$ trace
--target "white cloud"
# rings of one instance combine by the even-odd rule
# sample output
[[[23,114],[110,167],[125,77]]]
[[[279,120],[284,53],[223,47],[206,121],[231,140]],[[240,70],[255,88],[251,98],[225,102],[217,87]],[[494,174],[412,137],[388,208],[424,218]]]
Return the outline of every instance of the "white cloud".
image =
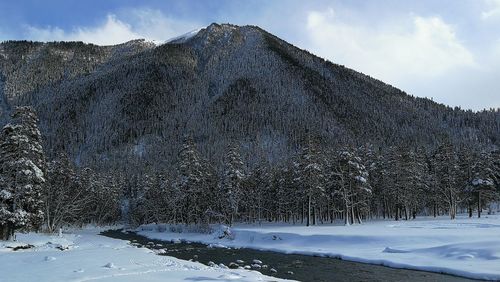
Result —
[[[481,18],[485,20],[491,19],[494,18],[500,18],[500,0],[486,0],[486,5],[490,7],[490,9],[481,13]]]
[[[311,3],[299,2],[284,6],[277,1],[258,13],[249,8],[249,13],[242,16],[240,6],[234,7],[225,13],[203,17],[170,17],[158,10],[146,9],[134,9],[116,10],[96,24],[71,28],[30,26],[25,27],[25,38],[44,41],[61,40],[78,40],[104,45],[121,43],[132,39],[143,38],[162,42],[170,38],[205,25],[210,20],[243,24],[256,24],[295,44],[325,58],[371,75],[417,96],[433,97],[435,101],[475,109],[500,105],[500,96],[497,91],[500,74],[500,44],[496,22],[500,17],[500,0],[484,0],[457,7],[454,14],[425,5],[415,5],[403,10],[401,5],[394,5],[394,9],[383,4],[361,8],[356,4],[340,4],[330,8],[321,1]],[[279,9],[281,17],[274,16]]]
[[[198,27],[196,24],[189,22],[177,21],[167,17],[159,11],[148,9],[135,9],[126,11],[119,17],[114,14],[109,14],[103,22],[97,26],[87,27],[76,27],[69,31],[64,30],[58,27],[46,27],[26,26],[26,36],[32,40],[45,41],[80,41],[102,45],[109,45],[122,43],[134,39],[143,38],[152,41],[162,42],[170,38]]]
[[[131,40],[131,39],[142,38],[142,36],[134,32],[129,24],[123,22],[117,19],[115,15],[107,15],[106,21],[101,25],[94,27],[82,27],[74,28],[72,31],[68,32],[58,27],[50,27],[42,28],[31,26],[26,27],[29,38],[39,41],[80,41],[98,44],[101,45],[107,45],[121,43]]]
[[[391,22],[379,27],[362,24],[350,24],[336,18],[332,9],[325,12],[311,11],[307,16],[307,28],[312,50],[334,62],[342,64],[393,84],[401,84],[405,79],[418,77],[426,78],[439,76],[457,68],[470,67],[475,67],[476,63],[473,55],[457,38],[453,28],[438,17],[432,17],[426,18],[412,15],[408,19],[401,22]]]
[[[200,28],[202,24],[197,23],[180,19],[167,17],[160,10],[144,9],[127,10],[124,14],[124,17],[128,19],[129,22],[134,23],[133,26],[134,31],[142,35],[151,40],[161,41],[165,41],[171,38],[188,32]]]

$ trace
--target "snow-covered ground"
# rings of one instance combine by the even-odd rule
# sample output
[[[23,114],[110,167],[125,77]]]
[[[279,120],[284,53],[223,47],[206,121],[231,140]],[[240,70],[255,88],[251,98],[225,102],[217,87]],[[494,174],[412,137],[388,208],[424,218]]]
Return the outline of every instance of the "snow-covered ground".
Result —
[[[219,239],[221,233],[220,229],[212,234],[180,233],[170,232],[168,227],[157,225],[144,226],[140,228],[139,234],[155,239],[172,240],[180,239],[206,243],[216,246],[245,247],[289,253],[310,254],[338,257],[347,260],[378,264],[399,268],[405,268],[447,273],[478,279],[500,280],[500,215],[485,215],[482,219],[461,217],[455,220],[444,218],[425,218],[409,221],[377,221],[351,226],[326,225],[309,227],[277,224],[259,226],[241,225],[231,228],[231,238]]]
[[[104,281],[259,281],[280,280],[272,277],[267,277],[255,271],[222,269],[218,267],[209,267],[199,263],[186,261],[166,256],[160,256],[145,248],[138,248],[129,244],[125,241],[99,236],[96,229],[89,229],[69,234],[65,234],[61,237],[38,234],[17,234],[18,242],[10,242],[0,241],[0,281],[4,282],[17,281],[51,281],[87,281],[91,280]],[[14,251],[8,248],[28,244],[35,245],[32,249]]]

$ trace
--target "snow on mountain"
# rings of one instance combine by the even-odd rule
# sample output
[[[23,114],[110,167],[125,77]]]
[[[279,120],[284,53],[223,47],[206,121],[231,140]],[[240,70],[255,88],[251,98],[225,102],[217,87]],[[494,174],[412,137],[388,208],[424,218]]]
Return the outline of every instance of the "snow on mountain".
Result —
[[[195,36],[202,28],[198,28],[198,29],[193,30],[184,34],[169,39],[164,43],[169,43],[178,44],[186,42],[189,39]]]
[[[114,46],[99,46],[74,42],[57,42],[47,43],[16,41],[0,43],[0,52],[10,59],[0,58],[0,125],[6,123],[9,110],[20,103],[34,106],[40,120],[40,129],[47,140],[45,148],[47,152],[66,151],[72,159],[78,158],[82,165],[89,165],[96,159],[105,170],[115,159],[119,163],[129,158],[134,146],[144,139],[145,144],[142,158],[155,166],[159,164],[167,166],[174,164],[184,134],[190,131],[204,155],[210,162],[219,163],[227,145],[234,141],[240,143],[243,157],[253,163],[260,154],[273,162],[280,162],[292,156],[297,150],[298,140],[307,135],[318,136],[326,146],[332,146],[342,140],[385,146],[407,143],[433,147],[441,136],[448,136],[455,142],[478,144],[497,144],[500,139],[496,125],[498,112],[470,113],[457,109],[450,109],[426,99],[416,99],[397,89],[360,73],[326,61],[294,46],[256,26],[241,26],[214,23],[200,30],[194,30],[157,46],[145,41],[137,40]],[[83,138],[75,138],[83,132]]]

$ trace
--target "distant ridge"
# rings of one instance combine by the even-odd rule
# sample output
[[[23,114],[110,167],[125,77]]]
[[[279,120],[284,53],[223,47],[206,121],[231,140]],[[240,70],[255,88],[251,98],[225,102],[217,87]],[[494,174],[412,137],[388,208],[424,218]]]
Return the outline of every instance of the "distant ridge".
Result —
[[[255,26],[239,26],[227,24],[212,24],[208,27],[171,39],[167,44],[157,45],[140,39],[114,46],[99,46],[77,42],[44,43],[23,41],[9,41],[0,44],[0,117],[5,122],[10,108],[15,105],[33,105],[38,113],[46,149],[50,155],[62,150],[67,152],[80,163],[98,163],[105,166],[123,162],[137,162],[168,167],[175,162],[182,137],[187,134],[192,135],[204,156],[218,163],[226,146],[231,142],[237,142],[241,147],[244,158],[251,162],[262,158],[276,163],[295,152],[306,135],[316,135],[325,147],[343,143],[383,145],[404,144],[411,146],[434,146],[445,137],[458,144],[474,144],[484,146],[498,146],[500,142],[500,115],[498,111],[485,111],[477,113],[448,107],[423,98],[415,98],[396,88],[358,72],[325,60],[298,48]]]

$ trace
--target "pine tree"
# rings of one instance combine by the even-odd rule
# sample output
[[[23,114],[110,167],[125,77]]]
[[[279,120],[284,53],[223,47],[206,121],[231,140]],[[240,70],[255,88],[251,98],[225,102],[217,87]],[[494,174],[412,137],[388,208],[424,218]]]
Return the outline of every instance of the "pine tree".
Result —
[[[488,202],[493,200],[498,199],[498,192],[495,186],[495,183],[498,171],[495,171],[495,167],[494,162],[490,153],[486,151],[482,151],[475,159],[472,165],[472,178],[471,180],[472,190],[477,196],[477,209],[478,218],[482,217],[481,216],[481,212],[483,208]]]
[[[243,186],[242,197],[240,206],[243,206],[246,213],[246,217],[248,221],[254,222],[257,221],[260,225],[263,218],[263,213],[265,201],[270,188],[271,182],[271,171],[269,166],[262,160],[251,172],[246,178]]]
[[[452,144],[446,139],[438,148],[434,155],[433,160],[434,164],[433,165],[436,179],[441,197],[448,205],[449,214],[451,219],[455,219],[458,206],[462,199],[463,191],[458,180],[459,178],[459,164],[457,154]]]
[[[179,155],[178,170],[178,179],[175,184],[175,188],[178,192],[179,199],[182,212],[183,222],[188,223],[207,223],[212,210],[214,210],[213,205],[214,204],[212,195],[216,184],[214,180],[215,174],[212,168],[200,155],[196,147],[192,137],[186,137],[184,141]]]
[[[391,147],[386,151],[385,161],[383,165],[384,169],[384,181],[386,193],[388,199],[388,203],[391,207],[392,213],[396,221],[400,219],[404,200],[402,199],[405,195],[404,191],[405,187],[403,183],[403,175],[401,163],[403,158],[401,148],[397,147]]]
[[[103,225],[116,222],[121,218],[122,205],[122,188],[124,185],[123,178],[120,174],[110,173],[99,173],[90,168],[86,167],[77,174],[78,181],[85,196],[88,196],[88,202],[86,203],[79,224],[90,223],[99,225]]]
[[[405,219],[407,220],[410,216],[415,218],[418,210],[423,202],[422,198],[428,186],[427,171],[428,173],[427,164],[425,161],[425,155],[422,149],[414,150],[403,147],[401,155],[400,166],[401,175],[400,182],[400,191],[401,193],[400,198],[402,206],[404,209]]]
[[[461,186],[464,193],[464,201],[467,201],[467,206],[469,217],[472,217],[476,199],[476,194],[475,187],[471,184],[474,177],[474,173],[473,169],[475,161],[478,157],[478,152],[471,147],[467,146],[461,146],[457,152],[458,156],[458,160],[459,172],[457,176],[457,183]]]
[[[242,185],[246,176],[243,163],[237,147],[233,144],[229,146],[225,159],[223,177],[221,184],[221,200],[223,201],[221,207],[224,214],[225,214],[229,224],[232,225],[237,215],[238,215],[239,205],[242,195]]]
[[[310,226],[311,217],[314,225],[316,222],[317,215],[316,208],[319,200],[324,196],[325,190],[325,184],[326,178],[324,169],[325,161],[321,158],[322,154],[318,150],[316,142],[312,137],[308,136],[306,141],[302,148],[298,161],[296,161],[294,166],[295,174],[294,180],[297,186],[303,195],[302,199],[307,199],[307,211],[306,226]],[[314,209],[314,217],[312,217],[312,209]]]
[[[343,206],[345,224],[348,225],[354,223],[355,219],[361,224],[362,215],[369,214],[369,200],[371,197],[372,189],[368,182],[369,176],[368,172],[361,159],[352,148],[346,147],[338,152],[334,169],[334,173],[337,190],[337,194],[341,199]]]
[[[287,165],[278,167],[274,170],[272,194],[270,197],[273,208],[274,220],[277,221],[283,221],[288,222],[291,215],[290,209],[294,207],[298,209],[302,207],[304,192],[299,186],[298,190],[294,178],[294,174],[293,167]]]
[[[42,186],[45,182],[45,175],[46,167],[44,154],[41,143],[41,135],[37,127],[38,120],[34,111],[28,107],[17,107],[12,116],[12,122],[8,124],[3,128],[0,147],[0,239],[6,240],[13,237],[15,229],[35,229],[42,225],[43,217],[43,204],[41,200]]]
[[[43,190],[43,196],[45,216],[45,224],[48,232],[56,232],[63,224],[74,224],[78,222],[82,219],[83,213],[86,207],[90,202],[90,195],[83,190],[78,180],[75,168],[66,154],[60,154],[58,158],[49,163],[47,176],[48,180]]]

